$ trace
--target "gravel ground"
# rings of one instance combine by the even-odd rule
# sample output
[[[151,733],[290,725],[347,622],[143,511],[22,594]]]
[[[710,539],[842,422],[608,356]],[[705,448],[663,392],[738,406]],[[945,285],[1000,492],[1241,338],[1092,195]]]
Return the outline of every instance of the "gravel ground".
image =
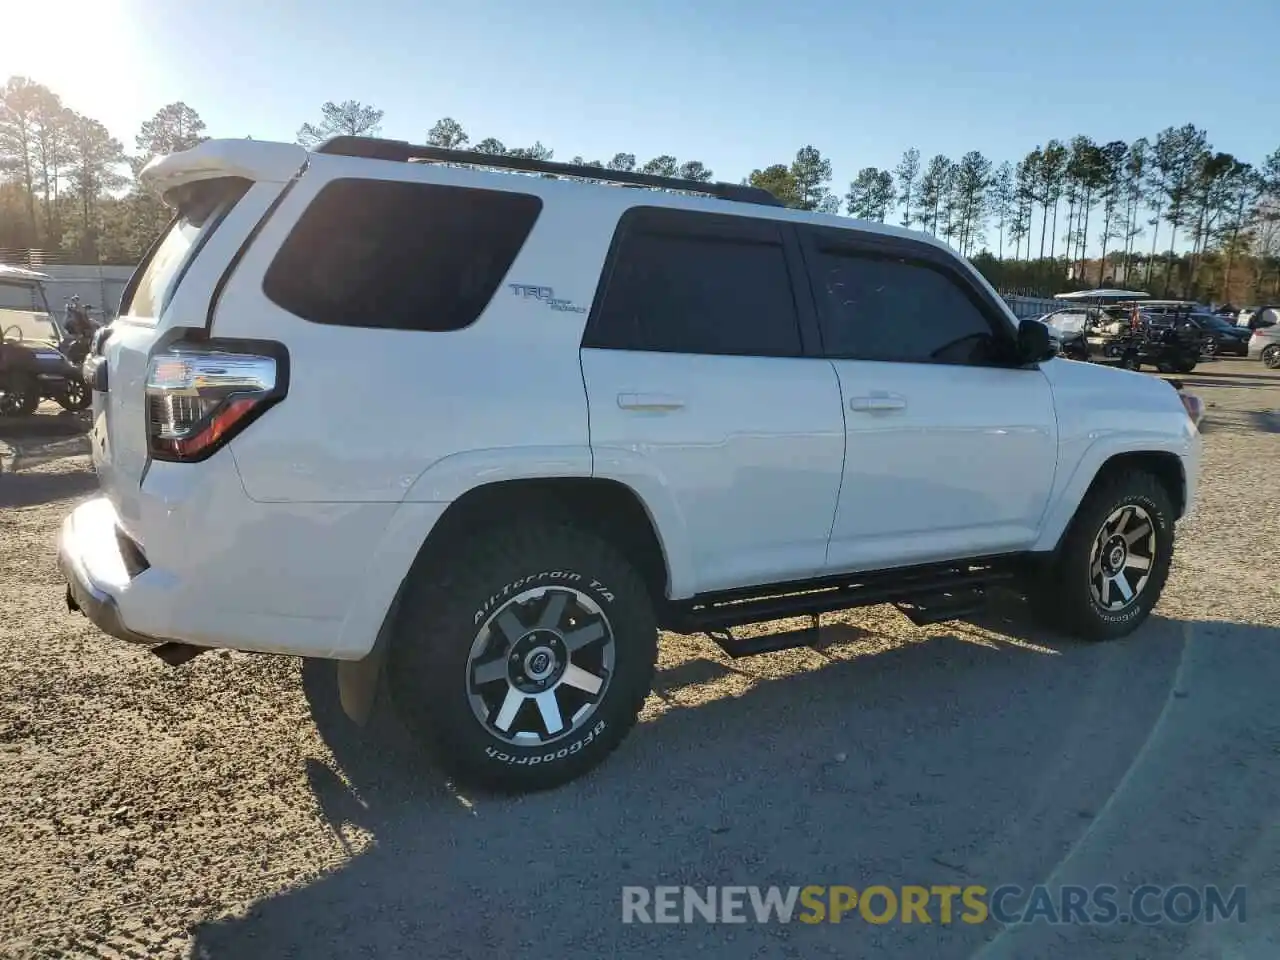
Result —
[[[561,791],[513,800],[461,794],[419,763],[386,717],[357,734],[336,709],[327,664],[214,652],[173,670],[148,653],[105,638],[66,608],[52,553],[57,522],[95,484],[76,419],[49,413],[0,436],[0,957],[489,957],[552,953],[575,958],[713,955],[737,958],[850,957],[881,951],[905,957],[1280,957],[1280,731],[1272,679],[1280,675],[1280,513],[1272,503],[1280,451],[1280,380],[1254,363],[1221,360],[1183,379],[1209,402],[1202,498],[1197,514],[1182,524],[1174,574],[1155,618],[1129,641],[1094,647],[1037,633],[1012,605],[977,622],[915,628],[889,607],[831,616],[822,648],[730,661],[704,638],[666,636],[657,686],[640,727],[603,769]],[[1247,922],[1181,925],[868,924],[855,916],[837,924],[623,925],[622,885],[1030,884],[1247,884]]]

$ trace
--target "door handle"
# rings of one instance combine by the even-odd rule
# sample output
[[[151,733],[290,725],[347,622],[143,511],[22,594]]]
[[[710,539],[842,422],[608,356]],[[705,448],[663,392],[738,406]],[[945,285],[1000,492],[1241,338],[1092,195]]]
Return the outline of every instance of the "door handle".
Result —
[[[682,398],[665,394],[643,393],[622,393],[617,396],[618,406],[623,409],[638,410],[661,411],[681,409],[685,406],[685,402]]]
[[[868,412],[898,410],[905,409],[907,405],[905,398],[897,395],[881,394],[875,395],[854,397],[849,400],[850,409],[861,412]]]

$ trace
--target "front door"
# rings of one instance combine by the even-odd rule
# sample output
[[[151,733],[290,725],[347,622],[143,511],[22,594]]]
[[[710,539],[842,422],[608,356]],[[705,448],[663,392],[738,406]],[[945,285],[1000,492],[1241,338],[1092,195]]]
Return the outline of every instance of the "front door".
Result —
[[[847,452],[841,492],[827,557],[827,570],[832,573],[1014,552],[1027,548],[1036,540],[1056,472],[1057,430],[1051,388],[1041,369],[1012,360],[1016,329],[989,291],[946,252],[922,242],[846,231],[805,229],[804,249],[822,326],[824,349],[838,373],[847,430]]]

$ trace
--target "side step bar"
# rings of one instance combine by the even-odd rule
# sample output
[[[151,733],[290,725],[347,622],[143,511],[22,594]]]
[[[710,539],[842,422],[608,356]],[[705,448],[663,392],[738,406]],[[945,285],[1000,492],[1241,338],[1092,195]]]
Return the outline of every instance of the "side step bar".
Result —
[[[1016,580],[1016,558],[1003,557],[951,565],[873,572],[845,578],[776,587],[773,591],[752,596],[744,591],[701,596],[669,609],[663,620],[663,628],[685,633],[706,633],[732,657],[741,657],[813,645],[819,638],[819,618],[822,613],[890,602],[917,626],[956,620],[982,611],[990,588]],[[811,626],[742,638],[733,636],[732,627],[804,615],[812,617]]]
[[[811,615],[884,603],[908,603],[920,608],[950,606],[968,610],[974,596],[996,586],[1014,581],[1017,573],[1017,557],[1000,557],[943,565],[868,572],[799,583],[774,585],[754,590],[728,591],[702,595],[669,606],[663,618],[663,627],[677,632],[696,633],[796,616]]]

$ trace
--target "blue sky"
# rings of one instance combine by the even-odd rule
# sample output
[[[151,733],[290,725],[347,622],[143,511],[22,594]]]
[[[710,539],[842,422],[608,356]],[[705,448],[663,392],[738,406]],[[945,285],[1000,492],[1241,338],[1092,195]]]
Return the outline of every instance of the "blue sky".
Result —
[[[997,160],[1017,159],[1038,142],[1085,133],[1100,141],[1152,136],[1165,126],[1193,122],[1207,129],[1214,145],[1255,163],[1280,146],[1279,0],[1120,0],[1046,4],[1025,0],[927,0],[899,4],[830,0],[779,2],[704,0],[694,8],[673,1],[483,0],[226,0],[192,4],[166,0],[53,0],[3,14],[7,25],[49,36],[50,6],[60,8],[58,39],[0,50],[0,77],[22,72],[56,89],[72,107],[103,121],[131,150],[138,125],[164,103],[182,99],[202,113],[211,134],[289,140],[325,100],[357,99],[385,109],[384,136],[420,140],[439,116],[456,117],[475,140],[492,135],[513,146],[541,139],[560,158],[607,158],[617,151],[703,160],[722,179],[737,180],[754,167],[787,160],[809,142],[833,160],[839,194],[862,165],[892,166],[907,146],[955,157],[974,148]]]

